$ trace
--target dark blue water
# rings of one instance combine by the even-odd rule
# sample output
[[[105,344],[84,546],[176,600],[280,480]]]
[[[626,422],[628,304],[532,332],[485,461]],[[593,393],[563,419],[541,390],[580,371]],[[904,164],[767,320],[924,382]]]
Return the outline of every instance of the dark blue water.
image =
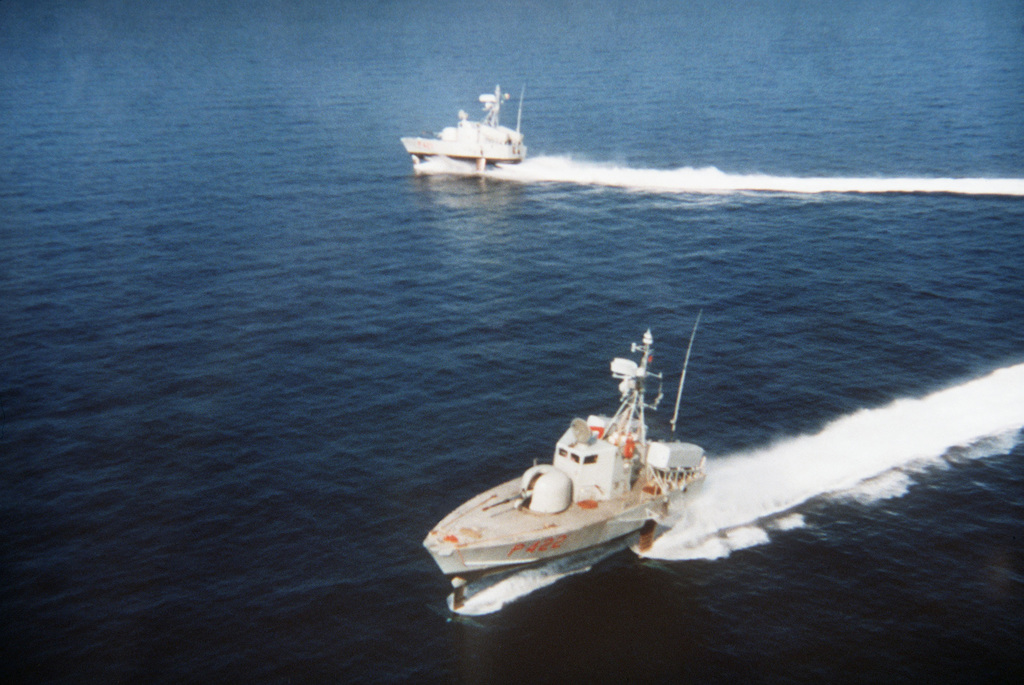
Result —
[[[1016,682],[1024,675],[1024,397],[1024,7],[1018,2],[750,3],[221,2],[2,2],[0,9],[0,665],[6,682]],[[445,607],[447,584],[419,543],[435,522],[465,499],[545,458],[570,418],[608,410],[617,398],[606,364],[652,328],[658,367],[675,376],[697,311],[703,310],[680,416],[682,431],[712,454],[706,496],[645,561],[626,551],[539,589],[505,589],[496,612],[454,619]],[[531,156],[521,168],[481,178],[414,174],[397,138],[450,124],[497,83],[514,94],[524,85],[523,126]],[[826,179],[824,192],[801,185],[806,178]]]

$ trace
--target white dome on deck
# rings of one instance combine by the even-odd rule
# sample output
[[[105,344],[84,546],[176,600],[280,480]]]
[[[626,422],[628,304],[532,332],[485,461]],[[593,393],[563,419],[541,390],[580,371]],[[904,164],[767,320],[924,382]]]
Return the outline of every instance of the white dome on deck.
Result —
[[[551,514],[563,511],[569,507],[572,501],[572,482],[568,475],[559,470],[551,468],[532,480],[532,494],[529,504],[529,509],[534,512]]]

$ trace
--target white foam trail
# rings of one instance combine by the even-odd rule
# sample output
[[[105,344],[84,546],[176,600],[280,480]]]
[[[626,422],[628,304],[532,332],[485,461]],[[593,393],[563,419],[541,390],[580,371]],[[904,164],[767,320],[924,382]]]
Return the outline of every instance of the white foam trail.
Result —
[[[892,470],[858,484],[841,495],[863,504],[868,504],[887,499],[897,498],[906,494],[913,483],[911,476],[904,471]]]
[[[985,376],[917,399],[900,399],[884,407],[861,410],[832,422],[816,434],[788,439],[768,447],[711,461],[702,493],[691,502],[682,521],[656,540],[646,556],[664,559],[718,558],[733,550],[767,541],[767,532],[759,538],[748,530],[815,497],[831,494],[869,500],[903,495],[911,483],[906,473],[888,474],[893,471],[918,468],[926,464],[943,463],[944,457],[970,459],[1007,453],[1020,438],[1024,420],[1024,363],[995,371]]]
[[[806,524],[804,516],[798,513],[793,513],[776,520],[774,524],[775,529],[785,531],[792,530],[804,527]]]
[[[454,608],[453,597],[449,596],[447,601],[450,609],[454,612],[462,615],[475,616],[497,612],[506,604],[556,582],[564,577],[589,570],[588,566],[571,571],[562,573],[539,569],[527,570],[500,581],[491,586],[483,588],[466,599],[464,604],[459,609]]]
[[[768,192],[802,194],[839,193],[945,193],[975,195],[1024,196],[1024,178],[916,178],[840,177],[790,177],[761,174],[729,174],[715,168],[639,169],[599,163],[577,161],[569,157],[543,156],[528,159],[517,165],[506,165],[484,172],[484,176],[525,183],[557,182],[661,192],[712,194],[743,192]],[[470,168],[455,169],[438,164],[431,168],[433,173],[463,173],[474,176],[477,172]]]

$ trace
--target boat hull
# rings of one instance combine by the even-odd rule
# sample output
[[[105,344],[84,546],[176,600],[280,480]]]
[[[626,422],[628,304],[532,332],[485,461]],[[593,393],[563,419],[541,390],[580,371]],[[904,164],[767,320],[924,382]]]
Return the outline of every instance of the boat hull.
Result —
[[[406,150],[413,158],[414,165],[430,157],[441,156],[461,160],[477,162],[484,159],[484,163],[519,163],[525,159],[526,149],[524,145],[516,145],[486,141],[468,143],[463,141],[446,141],[437,139],[416,137],[404,137],[401,141]]]
[[[555,514],[538,514],[504,500],[515,496],[520,484],[520,479],[514,479],[481,494],[462,505],[439,523],[428,535],[423,544],[446,576],[472,580],[493,573],[531,565],[591,549],[639,532],[653,532],[654,526],[668,515],[671,504],[692,494],[700,485],[696,481],[672,492],[655,494],[645,492],[639,484],[627,498],[597,502],[575,502],[566,511]]]

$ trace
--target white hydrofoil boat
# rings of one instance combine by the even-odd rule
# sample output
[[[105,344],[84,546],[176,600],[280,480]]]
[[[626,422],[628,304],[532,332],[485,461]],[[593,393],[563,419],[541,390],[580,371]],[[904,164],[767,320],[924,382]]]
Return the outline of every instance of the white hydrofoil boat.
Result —
[[[402,137],[401,141],[407,152],[411,155],[415,169],[427,158],[439,156],[475,162],[478,171],[483,171],[489,163],[520,163],[526,158],[526,147],[523,143],[523,137],[519,130],[522,102],[521,98],[516,130],[500,125],[499,120],[502,101],[509,98],[508,94],[503,94],[499,85],[493,94],[484,94],[479,97],[486,115],[482,122],[469,121],[466,111],[460,111],[458,125],[446,127],[434,137]]]

